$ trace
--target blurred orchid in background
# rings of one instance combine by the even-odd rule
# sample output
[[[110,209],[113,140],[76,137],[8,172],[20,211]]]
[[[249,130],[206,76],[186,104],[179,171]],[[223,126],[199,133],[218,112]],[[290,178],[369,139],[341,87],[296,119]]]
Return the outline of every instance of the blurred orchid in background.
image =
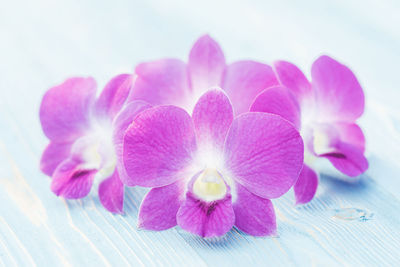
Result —
[[[124,106],[133,82],[133,76],[123,74],[114,78],[107,84],[98,99],[96,99],[96,82],[91,78],[70,78],[60,85],[49,89],[44,96],[40,108],[40,118],[43,130],[50,142],[43,153],[40,165],[42,171],[52,178],[51,189],[56,195],[71,199],[82,198],[89,194],[95,177],[103,181],[99,184],[99,197],[104,207],[111,212],[122,213],[124,188],[120,180],[125,174],[123,169],[117,161],[117,153],[120,153],[120,148],[124,131],[137,113],[150,106],[143,102],[136,101]]]
[[[317,174],[312,169],[315,159],[319,157],[328,159],[336,169],[351,177],[358,176],[367,170],[368,162],[364,155],[365,147],[365,139],[362,131],[355,121],[364,113],[364,95],[361,87],[351,70],[328,56],[322,56],[313,63],[311,71],[312,82],[308,81],[302,72],[294,65],[288,62],[280,61],[276,62],[274,67],[281,84],[280,86],[269,88],[259,95],[251,107],[251,111],[275,113],[292,122],[300,132],[305,144],[305,164],[298,180],[294,187],[296,203],[301,204],[309,202],[313,197],[316,191],[318,183]]]
[[[234,112],[235,116],[248,111],[256,96],[266,88],[279,84],[275,74],[270,66],[265,64],[250,60],[245,60],[227,64],[222,50],[216,41],[207,35],[199,38],[193,46],[190,52],[187,64],[179,59],[164,59],[140,64],[136,67],[135,71],[137,79],[128,100],[144,100],[154,105],[167,104],[175,105],[183,108],[190,113],[199,97],[212,87],[216,86],[222,88],[229,97],[233,105]]]

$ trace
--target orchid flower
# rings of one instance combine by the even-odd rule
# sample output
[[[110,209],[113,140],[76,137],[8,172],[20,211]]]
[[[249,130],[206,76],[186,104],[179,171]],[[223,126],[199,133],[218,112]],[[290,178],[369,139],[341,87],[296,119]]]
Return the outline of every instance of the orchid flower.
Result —
[[[305,165],[294,188],[296,203],[301,204],[309,202],[315,194],[318,183],[318,177],[312,167],[316,159],[320,157],[328,159],[336,169],[348,176],[355,177],[366,171],[368,167],[368,162],[364,155],[365,147],[365,139],[362,131],[355,121],[362,115],[364,108],[364,96],[362,88],[351,70],[328,56],[322,56],[313,63],[311,70],[312,82],[308,81],[302,72],[294,65],[288,62],[280,61],[275,64],[275,70],[280,81],[281,85],[267,89],[259,95],[252,105],[251,111],[260,112],[267,112],[277,114],[292,122],[300,132],[305,144]]]
[[[40,119],[44,133],[51,141],[44,151],[41,159],[40,168],[47,175],[52,177],[51,189],[56,195],[69,199],[75,199],[84,197],[89,194],[95,177],[101,181],[99,188],[99,198],[104,207],[111,212],[119,213],[123,212],[123,201],[124,187],[120,180],[125,174],[122,164],[118,160],[117,154],[122,152],[122,140],[124,131],[137,113],[149,106],[145,103],[136,100],[123,107],[134,80],[131,75],[122,74],[114,78],[108,83],[98,99],[96,99],[96,82],[91,78],[71,78],[59,85],[48,90],[43,98],[40,109]]]
[[[303,142],[298,132],[291,123],[274,114],[258,113],[244,113],[234,119],[232,106],[226,94],[221,89],[212,89],[199,98],[191,116],[182,108],[170,105],[161,105],[142,111],[133,121],[125,133],[123,144],[123,161],[127,175],[122,180],[127,186],[136,185],[152,188],[145,197],[140,207],[138,223],[140,228],[152,230],[164,230],[178,225],[187,231],[203,237],[211,237],[222,236],[234,226],[247,233],[256,236],[272,235],[276,233],[276,224],[275,215],[271,199],[279,197],[289,190],[295,183],[302,168],[304,151]]]
[[[264,64],[249,60],[235,62],[227,65],[223,52],[219,45],[210,36],[206,35],[198,39],[192,48],[189,55],[188,64],[178,59],[164,59],[140,64],[136,67],[135,72],[138,77],[128,101],[135,99],[142,100],[155,105],[167,105],[171,104],[184,108],[191,114],[193,108],[199,97],[212,87],[216,86],[221,88],[226,92],[233,104],[235,116],[249,110],[251,104],[260,92],[269,87],[279,84],[277,79],[271,67]]]

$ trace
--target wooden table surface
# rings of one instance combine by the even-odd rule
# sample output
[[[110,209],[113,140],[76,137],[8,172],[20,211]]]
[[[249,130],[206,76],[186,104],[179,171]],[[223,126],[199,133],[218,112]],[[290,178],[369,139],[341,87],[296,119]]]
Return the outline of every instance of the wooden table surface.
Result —
[[[0,266],[129,266],[311,266],[356,266],[400,266],[400,34],[400,1],[289,1],[182,1],[52,1],[48,0],[28,1],[2,1],[0,11]],[[177,228],[162,232],[136,230],[138,206],[146,190],[134,188],[126,189],[125,216],[113,215],[102,209],[94,189],[89,197],[78,201],[67,201],[56,197],[49,189],[50,179],[40,172],[38,166],[41,153],[47,142],[41,130],[38,113],[41,98],[46,89],[73,75],[94,76],[101,88],[110,77],[121,72],[131,72],[137,63],[164,57],[175,57],[186,59],[192,43],[203,33],[209,33],[221,44],[229,61],[248,58],[270,63],[277,59],[285,59],[296,63],[309,75],[312,61],[324,52],[352,67],[366,92],[366,111],[360,122],[367,138],[367,153],[371,168],[361,177],[351,182],[342,179],[322,162],[320,167],[323,172],[316,197],[310,204],[300,207],[293,207],[293,195],[291,191],[282,198],[273,201],[276,208],[279,236],[271,238],[257,238],[245,235],[234,229],[221,239],[206,240],[189,234]]]

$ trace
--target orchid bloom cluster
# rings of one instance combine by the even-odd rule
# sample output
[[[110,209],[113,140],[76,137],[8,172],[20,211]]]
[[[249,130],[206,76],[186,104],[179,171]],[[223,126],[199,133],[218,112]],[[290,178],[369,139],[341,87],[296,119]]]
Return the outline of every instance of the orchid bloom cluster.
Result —
[[[138,222],[139,227],[150,230],[165,230],[178,225],[186,231],[204,237],[216,237],[224,235],[234,226],[247,234],[258,236],[276,235],[276,218],[271,200],[280,197],[293,187],[297,205],[312,201],[317,189],[319,175],[312,168],[318,158],[328,159],[336,169],[349,176],[358,176],[367,170],[368,163],[364,155],[365,138],[356,121],[364,112],[364,97],[362,89],[353,73],[345,66],[326,56],[319,57],[312,66],[310,82],[296,66],[288,62],[278,61],[272,67],[255,61],[240,61],[228,64],[219,45],[210,36],[203,36],[192,46],[187,63],[177,59],[164,59],[138,65],[133,75],[123,74],[114,77],[96,98],[96,82],[91,78],[71,78],[47,91],[43,98],[40,109],[40,118],[43,130],[50,141],[42,155],[41,170],[51,178],[51,190],[57,195],[69,199],[83,198],[89,194],[94,183],[98,185],[98,195],[104,207],[112,213],[123,213],[124,186],[141,186],[149,189],[140,206]]]

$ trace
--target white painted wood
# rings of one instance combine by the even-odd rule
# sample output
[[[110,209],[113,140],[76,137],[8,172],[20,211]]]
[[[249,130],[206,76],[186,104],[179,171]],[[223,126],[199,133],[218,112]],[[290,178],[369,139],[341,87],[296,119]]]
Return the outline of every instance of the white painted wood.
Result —
[[[117,1],[18,1],[2,2],[0,12],[0,266],[219,266],[298,266],[325,265],[400,266],[400,198],[400,121],[398,64],[400,60],[399,3],[395,1],[376,2],[372,1],[281,1],[276,3],[260,1],[233,2],[229,1]],[[46,89],[72,75],[93,75],[102,87],[108,78],[119,72],[130,72],[137,63],[167,56],[185,59],[192,44],[197,37],[208,32],[220,42],[229,61],[245,58],[252,58],[267,62],[277,59],[288,59],[297,63],[307,73],[313,60],[322,53],[327,53],[346,63],[354,70],[366,91],[367,109],[361,123],[368,140],[367,153],[371,168],[358,182],[350,183],[322,175],[318,195],[310,204],[303,207],[294,207],[291,191],[282,199],[274,200],[278,221],[278,238],[256,238],[245,235],[234,229],[221,239],[205,240],[189,234],[177,228],[162,232],[151,232],[136,229],[138,207],[145,190],[132,188],[126,191],[125,216],[113,216],[103,209],[94,193],[81,201],[65,201],[53,195],[49,189],[50,179],[40,173],[38,166],[40,155],[47,141],[41,131],[38,115],[40,100]],[[360,209],[373,216],[364,221],[353,211],[353,220],[344,220],[342,216],[348,216],[348,208]]]

